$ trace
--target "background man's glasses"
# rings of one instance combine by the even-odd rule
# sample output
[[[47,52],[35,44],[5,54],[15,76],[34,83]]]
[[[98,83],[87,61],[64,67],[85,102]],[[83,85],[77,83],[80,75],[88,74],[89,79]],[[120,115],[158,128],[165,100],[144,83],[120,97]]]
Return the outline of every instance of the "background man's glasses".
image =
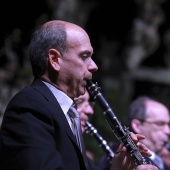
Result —
[[[158,126],[162,127],[168,125],[170,128],[170,122],[160,121],[154,121],[144,120],[140,120],[141,122],[145,122],[151,124],[156,124]]]

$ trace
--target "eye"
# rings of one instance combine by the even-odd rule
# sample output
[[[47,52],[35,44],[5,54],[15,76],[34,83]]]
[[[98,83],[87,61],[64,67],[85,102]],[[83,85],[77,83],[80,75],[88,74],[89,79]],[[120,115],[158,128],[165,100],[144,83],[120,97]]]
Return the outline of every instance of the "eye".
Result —
[[[83,60],[90,59],[92,55],[91,54],[89,51],[86,51],[82,53],[81,52],[80,56]]]
[[[154,123],[157,124],[159,126],[164,126],[166,123],[162,121],[158,121]]]
[[[158,121],[154,123],[158,126],[162,126],[169,125],[170,123],[162,121]]]
[[[158,126],[163,127],[166,125],[170,126],[170,122],[160,121],[154,121],[142,120],[142,122],[149,123],[150,124],[154,124]]]
[[[87,55],[83,55],[80,57],[84,60],[88,59],[90,57]]]
[[[80,105],[81,107],[82,105],[84,102],[81,100],[77,101],[76,102],[79,108]]]

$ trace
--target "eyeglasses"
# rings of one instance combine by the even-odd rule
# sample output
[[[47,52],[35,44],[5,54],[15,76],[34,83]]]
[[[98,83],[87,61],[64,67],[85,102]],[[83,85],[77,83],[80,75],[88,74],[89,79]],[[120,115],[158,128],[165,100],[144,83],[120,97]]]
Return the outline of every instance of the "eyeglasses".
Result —
[[[160,127],[163,127],[167,125],[170,127],[170,122],[160,121],[150,121],[146,120],[142,120],[140,121],[145,122],[150,124],[154,124]]]

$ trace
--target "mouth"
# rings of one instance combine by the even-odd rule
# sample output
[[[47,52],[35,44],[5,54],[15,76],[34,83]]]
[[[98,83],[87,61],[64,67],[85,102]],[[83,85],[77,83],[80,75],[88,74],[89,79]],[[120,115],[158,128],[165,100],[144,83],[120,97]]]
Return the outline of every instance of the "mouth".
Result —
[[[87,85],[87,81],[89,80],[85,79],[84,78],[83,85],[85,88]]]
[[[92,81],[92,76],[91,76],[87,78],[85,78],[86,83],[87,85],[89,81]]]

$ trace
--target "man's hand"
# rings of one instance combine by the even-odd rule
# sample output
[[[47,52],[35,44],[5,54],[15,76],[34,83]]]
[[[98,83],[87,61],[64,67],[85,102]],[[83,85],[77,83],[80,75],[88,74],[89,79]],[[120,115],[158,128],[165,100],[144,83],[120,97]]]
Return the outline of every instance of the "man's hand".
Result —
[[[141,165],[137,166],[138,167],[134,170],[159,170],[156,166],[149,164],[145,165]]]
[[[133,159],[128,152],[126,147],[122,144],[121,143],[117,150],[115,154],[115,155],[112,160],[112,164],[110,170],[135,170],[133,169],[140,170],[158,170],[158,168],[150,164],[144,165],[140,165],[136,167],[136,166]],[[138,147],[143,157],[144,156],[151,156],[151,154],[148,150],[148,148],[144,145],[140,143],[137,143],[141,140],[145,139],[145,137],[143,135],[131,133],[131,136],[134,142]]]

